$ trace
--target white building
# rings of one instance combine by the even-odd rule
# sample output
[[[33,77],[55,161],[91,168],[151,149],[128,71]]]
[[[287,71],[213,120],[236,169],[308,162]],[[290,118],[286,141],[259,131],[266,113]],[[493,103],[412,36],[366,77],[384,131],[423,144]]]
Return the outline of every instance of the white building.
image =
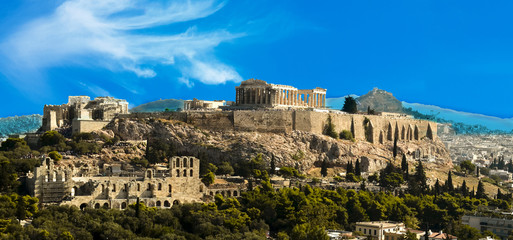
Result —
[[[356,222],[356,231],[361,232],[370,239],[385,240],[385,232],[402,232],[406,231],[404,223],[388,221],[375,221],[373,222]]]

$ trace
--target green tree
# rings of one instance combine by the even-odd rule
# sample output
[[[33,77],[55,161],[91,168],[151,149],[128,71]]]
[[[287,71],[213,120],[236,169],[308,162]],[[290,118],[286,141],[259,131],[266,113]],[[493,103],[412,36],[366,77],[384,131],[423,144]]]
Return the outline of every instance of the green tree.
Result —
[[[52,151],[48,153],[48,156],[52,159],[57,162],[61,160],[62,159],[62,155],[58,152],[56,151]]]
[[[48,146],[53,147],[59,151],[63,151],[67,150],[66,143],[66,139],[63,135],[56,131],[52,130],[53,131],[48,131],[43,134],[40,139],[40,142],[42,146]]]
[[[420,194],[421,193],[425,193],[428,189],[427,181],[427,177],[421,161],[419,161],[418,166],[417,164],[416,171],[414,177],[415,183],[418,188]]]
[[[488,197],[485,192],[484,185],[481,180],[480,182],[479,180],[478,185],[476,193],[476,198],[481,199],[488,199]]]
[[[345,99],[344,105],[343,106],[342,111],[349,113],[353,113],[353,114],[358,112],[357,108],[357,104],[355,99],[353,97],[349,96],[348,95]]]
[[[353,173],[354,173],[354,168],[351,160],[347,165],[346,168],[346,174]]]
[[[202,181],[206,186],[212,185],[210,184],[214,183],[215,179],[215,175],[210,170],[209,172],[204,175],[203,174]]]
[[[276,172],[275,158],[273,154],[270,164],[270,169],[269,174],[274,175]]]
[[[397,155],[398,151],[398,147],[397,144],[398,140],[398,136],[397,135],[394,137],[393,152],[393,158],[395,159]]]
[[[354,171],[356,176],[361,176],[361,169],[359,159],[357,159],[355,163]]]
[[[411,232],[408,230],[403,236],[401,239],[402,240],[418,240],[417,237],[417,235],[416,234]]]
[[[403,156],[401,164],[401,168],[403,172],[404,173],[408,173],[408,168],[409,168],[406,156],[406,154],[403,154]]]
[[[328,164],[325,158],[322,162],[321,167],[321,172],[320,172],[323,177],[326,177],[328,174],[327,170],[328,168]]]
[[[339,138],[345,140],[349,140],[353,142],[355,142],[354,136],[353,135],[351,131],[347,130],[342,130],[339,134]]]
[[[446,179],[445,185],[445,187],[444,185],[446,191],[450,193],[454,192],[454,187],[452,177],[452,171],[449,171],[447,181]]]
[[[465,173],[473,173],[475,171],[475,167],[477,167],[469,160],[465,160],[466,161],[462,161],[460,164],[461,169],[465,171]]]
[[[332,120],[331,115],[328,115],[327,121],[325,125],[323,130],[323,134],[331,137],[337,139],[338,137],[338,135],[335,129],[335,125],[332,122]]]
[[[20,138],[9,138],[3,142],[1,142],[0,151],[12,151],[16,149],[21,147],[25,147],[28,148],[27,144],[25,140]]]
[[[234,173],[234,169],[229,162],[222,162],[221,164],[217,166],[217,170],[216,173],[220,175],[233,175]]]

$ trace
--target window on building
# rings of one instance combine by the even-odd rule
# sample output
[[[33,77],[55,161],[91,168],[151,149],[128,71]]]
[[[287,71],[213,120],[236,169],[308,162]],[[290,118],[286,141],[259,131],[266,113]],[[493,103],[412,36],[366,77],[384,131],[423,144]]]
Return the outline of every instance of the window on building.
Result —
[[[117,185],[113,184],[112,192],[116,192],[116,186]]]
[[[159,191],[162,190],[162,184],[160,183],[158,183],[158,189]]]

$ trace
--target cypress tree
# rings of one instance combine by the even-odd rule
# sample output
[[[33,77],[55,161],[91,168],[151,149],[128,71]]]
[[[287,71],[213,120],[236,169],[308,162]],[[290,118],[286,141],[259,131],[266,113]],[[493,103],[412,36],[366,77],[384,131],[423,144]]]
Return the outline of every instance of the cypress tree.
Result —
[[[496,199],[502,199],[503,197],[502,198],[502,194],[499,187],[498,190],[497,194]]]
[[[398,136],[395,136],[394,140],[393,151],[393,158],[395,159],[397,155],[397,146]]]
[[[326,177],[328,173],[327,172],[327,163],[326,159],[324,159],[321,165],[321,175],[324,177]]]
[[[137,218],[139,218],[140,214],[140,200],[138,196],[137,199],[135,209],[135,213]]]
[[[463,196],[466,196],[464,197],[468,196],[468,188],[466,184],[466,183],[465,179],[463,182],[460,190]]]
[[[481,199],[486,199],[488,198],[485,192],[484,185],[481,181],[479,181],[476,193],[476,198]]]
[[[269,173],[272,175],[276,174],[275,173],[276,166],[275,165],[275,158],[273,154],[270,164],[270,169]]]
[[[348,95],[345,99],[344,105],[343,106],[342,111],[349,113],[356,113],[358,112],[357,108],[357,104],[355,99],[353,97],[349,96]]]
[[[404,173],[407,173],[408,171],[408,164],[406,156],[406,154],[404,154],[402,160],[401,164],[401,168]]]
[[[435,196],[439,195],[440,193],[440,191],[441,187],[438,179],[437,179],[435,184],[434,187],[434,192]]]
[[[426,174],[421,161],[419,161],[419,163],[417,166],[416,171],[414,177],[417,184],[420,190],[420,193],[425,193],[426,190],[428,190]]]
[[[480,170],[478,166],[476,169],[476,176],[479,177],[480,175]]]
[[[355,175],[357,176],[361,176],[361,171],[359,159],[357,159],[355,164],[355,168],[354,172],[355,170]]]
[[[354,175],[354,170],[353,166],[352,161],[348,163],[346,169],[346,175],[350,173],[353,173]]]
[[[445,190],[450,193],[451,193],[455,190],[454,189],[452,178],[452,171],[449,171],[447,180],[445,184]]]

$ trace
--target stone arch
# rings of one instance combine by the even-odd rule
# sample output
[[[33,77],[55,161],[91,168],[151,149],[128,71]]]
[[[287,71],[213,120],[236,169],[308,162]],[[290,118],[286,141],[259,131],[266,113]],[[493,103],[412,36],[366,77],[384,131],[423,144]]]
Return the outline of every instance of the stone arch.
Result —
[[[87,203],[83,203],[80,205],[80,209],[83,210],[88,207],[88,204]]]
[[[190,160],[190,164],[188,165],[192,168],[194,165],[193,160],[194,160],[191,156]]]
[[[413,139],[418,141],[419,139],[419,126],[415,125],[415,129],[413,131]]]
[[[215,195],[217,195],[221,192],[217,191],[216,190]]]
[[[96,203],[94,206],[95,209],[99,209],[100,207],[100,203]]]
[[[147,185],[147,189],[150,190],[152,189],[152,187],[151,183],[148,183]]]
[[[433,140],[433,132],[431,126],[432,125],[428,123],[428,125],[426,135],[429,139]]]
[[[214,194],[212,191],[208,194],[211,196],[215,195]]]
[[[191,168],[190,173],[190,177],[193,177],[193,170]]]
[[[127,205],[127,203],[126,202],[122,202],[121,205],[121,209],[126,209]]]
[[[175,165],[177,168],[180,167],[180,160],[179,159],[175,159],[175,161],[176,165]]]
[[[387,140],[389,141],[393,141],[393,129],[391,124],[389,121],[387,132]]]
[[[174,200],[173,203],[173,205],[180,205],[180,201],[178,200]]]
[[[226,193],[225,191],[222,191],[221,194],[223,197],[227,194]]]
[[[188,164],[187,166],[187,158],[183,158],[183,167],[187,168]]]
[[[167,200],[165,200],[164,203],[164,207],[170,207],[171,205],[169,201]]]
[[[413,140],[413,130],[411,125],[409,125],[408,128],[408,139],[409,141]]]
[[[168,188],[169,193],[173,192],[172,191],[172,185],[170,184],[169,183]]]
[[[180,171],[178,168],[176,171],[176,177],[180,177]]]
[[[233,196],[236,197],[238,196],[238,194],[237,190],[234,190],[233,192]]]
[[[102,193],[106,192],[105,191],[105,185],[103,184],[101,184]]]
[[[140,183],[137,183],[137,191],[140,191]]]
[[[103,206],[103,208],[108,209],[109,208],[109,204],[108,203],[104,203]]]
[[[363,123],[364,131],[364,135],[366,140],[371,143],[374,143],[374,126],[371,120],[365,117]]]
[[[231,197],[232,194],[231,191],[228,190],[227,192],[227,196],[230,197]]]
[[[77,187],[75,185],[71,190],[71,197],[74,197],[76,195],[77,191]]]
[[[49,173],[45,175],[45,182],[48,182],[49,180],[49,176],[50,174]]]
[[[146,174],[147,178],[151,178],[149,179],[153,178],[153,175],[151,170],[147,170],[147,176]]]
[[[66,172],[62,172],[61,177],[61,181],[64,182],[65,182],[67,178],[66,174],[67,176]]]
[[[156,205],[157,207],[161,207],[162,204],[161,201],[156,201]]]
[[[158,183],[158,189],[159,191],[162,190],[162,184],[160,183]]]
[[[187,171],[185,168],[183,171],[183,177],[187,177]]]
[[[403,124],[401,131],[401,140],[405,140],[406,130]]]
[[[57,171],[53,171],[53,177],[52,175],[53,179],[52,178],[53,182],[56,182],[57,180]]]
[[[382,144],[384,143],[384,135],[382,129],[380,132],[379,139],[379,143]]]
[[[116,184],[113,184],[112,192],[116,192]]]

